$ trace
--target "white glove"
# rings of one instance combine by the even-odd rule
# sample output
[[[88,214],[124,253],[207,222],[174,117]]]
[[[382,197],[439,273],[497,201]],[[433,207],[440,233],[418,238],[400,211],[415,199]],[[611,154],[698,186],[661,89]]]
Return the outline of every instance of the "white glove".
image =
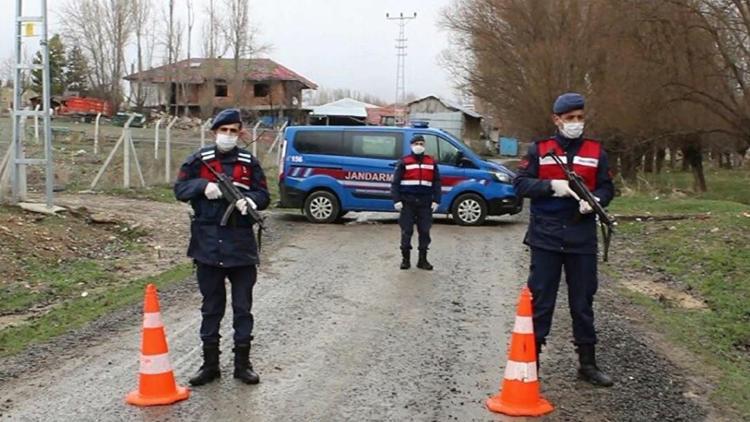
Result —
[[[240,199],[236,201],[235,205],[238,211],[243,215],[247,215],[248,205],[254,210],[256,210],[257,206],[252,199],[248,198],[246,199]]]
[[[435,202],[432,202],[431,207],[432,212],[435,213],[438,208],[439,204]]]
[[[209,182],[206,186],[204,190],[204,195],[210,200],[214,200],[219,198],[223,195],[217,183]]]
[[[577,200],[581,200],[580,199],[577,194],[571,189],[567,180],[557,179],[550,181],[551,187],[553,191],[553,197],[572,197]]]
[[[590,204],[586,201],[584,200],[580,200],[579,203],[579,213],[583,215],[586,214],[592,213],[594,211]]]
[[[235,204],[236,208],[240,213],[242,215],[247,215],[248,202],[243,199],[238,199]]]
[[[403,203],[399,201],[399,202],[394,203],[394,207],[397,211],[401,211],[403,207]]]

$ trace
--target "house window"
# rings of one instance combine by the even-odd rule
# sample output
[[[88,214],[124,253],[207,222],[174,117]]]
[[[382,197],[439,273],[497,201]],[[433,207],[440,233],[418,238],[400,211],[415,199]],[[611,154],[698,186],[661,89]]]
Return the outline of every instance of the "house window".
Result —
[[[269,95],[270,91],[270,87],[268,84],[262,83],[256,83],[258,84],[254,84],[254,96],[257,97],[265,97]]]
[[[228,93],[227,84],[225,80],[216,80],[214,85],[215,91],[215,97],[227,97]]]

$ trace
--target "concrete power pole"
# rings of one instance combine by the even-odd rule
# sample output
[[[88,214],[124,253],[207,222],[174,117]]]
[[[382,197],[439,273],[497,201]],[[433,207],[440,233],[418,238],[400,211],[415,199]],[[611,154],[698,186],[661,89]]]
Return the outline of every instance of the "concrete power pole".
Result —
[[[399,13],[399,16],[391,16],[388,12],[385,19],[397,21],[399,28],[399,35],[396,41],[397,71],[396,72],[396,93],[395,100],[396,124],[404,124],[406,119],[405,112],[405,98],[406,94],[405,77],[405,61],[407,54],[407,39],[405,35],[405,28],[408,21],[416,19],[417,15],[415,11],[412,16],[406,16],[402,13]]]
[[[26,199],[27,194],[26,179],[26,165],[44,165],[46,204],[47,208],[53,208],[53,185],[54,181],[51,126],[50,127],[51,101],[49,55],[47,25],[47,0],[41,0],[41,12],[39,16],[24,16],[23,11],[24,0],[15,0],[15,41],[14,85],[12,116],[13,124],[13,135],[11,147],[11,189],[12,193],[11,202],[15,204]],[[26,147],[24,143],[25,133],[25,121],[27,117],[43,117],[44,139],[44,158],[26,158]],[[23,71],[42,70],[42,103],[38,110],[30,110],[24,109],[22,103],[23,79]],[[42,58],[42,64],[24,65],[22,58],[23,41],[24,37],[39,38],[40,50]],[[41,26],[41,33],[36,29]]]

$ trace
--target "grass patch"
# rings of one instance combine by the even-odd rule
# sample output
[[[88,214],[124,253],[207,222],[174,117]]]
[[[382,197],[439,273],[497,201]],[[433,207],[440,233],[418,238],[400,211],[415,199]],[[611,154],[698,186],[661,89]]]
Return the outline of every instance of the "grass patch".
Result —
[[[10,327],[0,331],[0,356],[7,356],[19,352],[30,344],[39,343],[78,327],[117,309],[136,303],[142,299],[145,285],[152,282],[160,289],[184,280],[192,273],[192,264],[186,263],[174,267],[156,276],[135,280],[116,288],[111,288],[94,293],[84,298],[80,297],[68,300],[41,316],[17,326]]]
[[[671,198],[654,199],[653,193],[616,198],[609,210],[615,213],[659,214],[700,213],[711,212],[710,218],[655,222],[622,222],[617,229],[617,242],[627,246],[631,252],[618,265],[642,272],[653,272],[668,275],[670,279],[679,281],[688,291],[704,300],[709,310],[692,310],[673,307],[645,297],[640,297],[636,302],[646,307],[654,317],[654,329],[667,333],[669,338],[682,344],[702,358],[706,363],[719,369],[721,376],[712,398],[722,404],[737,409],[744,417],[750,417],[750,277],[750,216],[750,205],[731,200],[711,198],[709,194],[681,199]],[[747,200],[745,196],[750,189],[746,180],[746,173],[736,171],[734,198]],[[617,275],[618,269],[609,264],[606,270],[609,274]],[[721,186],[711,178],[709,186]],[[720,180],[727,175],[721,174]]]
[[[28,287],[20,284],[11,284],[2,289],[3,299],[0,303],[0,314],[21,312],[33,306],[39,306],[60,298],[66,298],[79,291],[89,290],[97,285],[113,283],[115,277],[113,273],[107,271],[94,261],[88,260],[81,260],[63,263],[56,265],[45,265],[32,258],[23,264],[28,270],[29,276]]]
[[[727,201],[745,204],[750,204],[750,171],[738,169],[733,170],[709,168],[705,170],[708,191],[704,193],[693,193],[693,177],[691,172],[671,171],[666,170],[659,174],[647,173],[640,174],[638,182],[633,186],[628,186],[640,192],[648,191],[661,196],[673,194],[675,191],[688,192],[692,199]]]

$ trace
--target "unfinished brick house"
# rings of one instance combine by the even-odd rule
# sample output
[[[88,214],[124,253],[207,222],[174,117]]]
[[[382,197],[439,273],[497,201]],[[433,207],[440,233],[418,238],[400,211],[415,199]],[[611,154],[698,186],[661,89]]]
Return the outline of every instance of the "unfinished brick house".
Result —
[[[282,119],[291,122],[306,122],[308,110],[302,109],[302,91],[306,89],[316,89],[317,85],[291,70],[269,59],[240,59],[236,64],[234,59],[190,59],[132,74],[123,78],[131,83],[131,92],[136,93],[140,87],[144,100],[144,107],[166,111],[172,114],[208,117],[212,115],[218,110],[230,107],[240,108],[247,117],[254,120],[261,119],[270,124]]]

